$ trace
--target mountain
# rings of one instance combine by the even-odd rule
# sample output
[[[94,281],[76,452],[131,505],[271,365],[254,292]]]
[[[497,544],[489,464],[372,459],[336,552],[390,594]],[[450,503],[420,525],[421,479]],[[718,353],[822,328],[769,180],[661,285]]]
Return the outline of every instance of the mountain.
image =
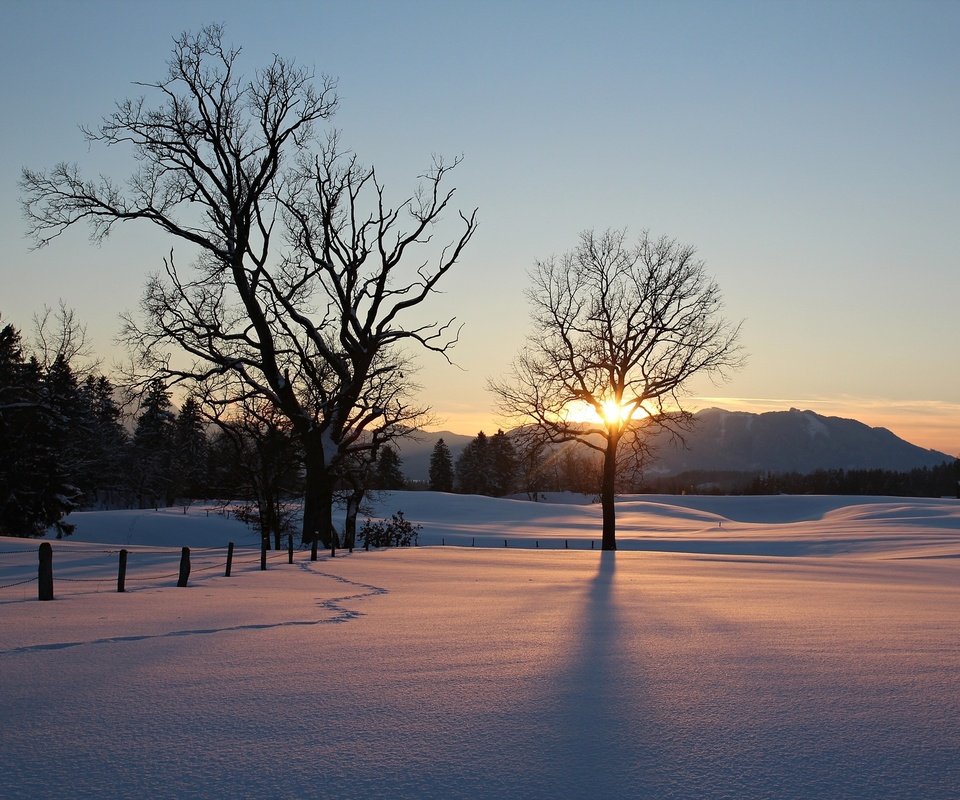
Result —
[[[696,425],[685,435],[686,447],[673,443],[667,434],[657,434],[657,451],[646,473],[652,477],[671,476],[690,471],[771,472],[809,473],[819,469],[878,469],[905,471],[919,467],[931,467],[954,460],[954,456],[913,445],[884,428],[871,427],[852,419],[824,416],[809,410],[798,410],[758,413],[729,411],[710,407],[695,414]],[[403,472],[408,479],[426,481],[428,477],[430,454],[441,437],[450,449],[454,463],[472,436],[441,431],[418,433],[416,439],[403,440],[399,446]]]
[[[788,472],[808,473],[820,469],[878,469],[905,471],[919,467],[932,467],[955,459],[950,455],[911,444],[884,428],[871,427],[852,419],[822,416],[812,411],[791,410],[765,413],[735,412],[710,407],[697,413],[695,429],[685,435],[686,447],[668,442],[666,435],[658,435],[659,443],[655,458],[649,469],[651,475],[672,475],[691,470]]]

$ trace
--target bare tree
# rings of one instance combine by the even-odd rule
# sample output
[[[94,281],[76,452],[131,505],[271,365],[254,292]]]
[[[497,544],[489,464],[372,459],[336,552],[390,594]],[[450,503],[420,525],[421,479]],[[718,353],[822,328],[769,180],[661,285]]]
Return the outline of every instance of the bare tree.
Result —
[[[406,327],[402,318],[434,292],[436,283],[454,264],[475,230],[475,213],[462,217],[463,229],[438,255],[432,268],[423,260],[405,278],[401,266],[411,249],[428,243],[454,192],[441,188],[451,167],[437,161],[414,196],[393,209],[373,173],[339,151],[336,134],[319,143],[313,126],[331,116],[337,103],[333,81],[324,78],[318,91],[309,72],[279,57],[247,82],[238,73],[239,50],[224,48],[222,28],[210,25],[195,36],[185,34],[176,39],[167,80],[141,85],[159,95],[162,104],[150,109],[143,99],[123,101],[88,139],[108,146],[130,144],[141,167],[122,188],[107,178],[83,180],[75,166],[59,164],[50,173],[22,171],[23,206],[37,245],[44,245],[77,222],[89,221],[94,240],[102,240],[119,220],[148,220],[192,247],[197,256],[189,270],[178,269],[172,250],[162,272],[148,281],[139,318],[127,315],[123,334],[141,371],[140,381],[159,375],[172,383],[201,384],[223,378],[233,394],[220,396],[227,402],[262,397],[288,417],[303,452],[306,474],[303,540],[335,541],[331,509],[338,468],[362,430],[381,424],[386,416],[380,407],[363,408],[361,399],[392,364],[377,354],[406,340],[445,354],[458,338],[451,321]],[[399,230],[409,217],[409,232]],[[366,193],[373,195],[365,212]]]
[[[41,312],[33,315],[34,343],[35,353],[42,367],[47,371],[57,360],[69,364],[81,378],[93,373],[99,363],[87,361],[92,353],[92,348],[87,338],[86,326],[78,320],[74,310],[70,308],[61,300],[55,310],[45,306]]]
[[[727,323],[721,316],[722,301],[718,285],[707,277],[703,262],[696,258],[694,249],[665,238],[653,240],[645,232],[634,246],[627,245],[625,231],[608,231],[599,236],[585,231],[574,251],[535,264],[528,296],[532,308],[533,330],[508,379],[489,383],[504,414],[526,423],[520,433],[535,442],[557,443],[575,440],[603,455],[601,491],[604,550],[616,550],[614,503],[618,473],[627,462],[640,463],[649,455],[647,431],[657,426],[679,431],[691,418],[683,409],[681,393],[691,377],[703,373],[720,377],[743,362],[738,340],[740,326]]]

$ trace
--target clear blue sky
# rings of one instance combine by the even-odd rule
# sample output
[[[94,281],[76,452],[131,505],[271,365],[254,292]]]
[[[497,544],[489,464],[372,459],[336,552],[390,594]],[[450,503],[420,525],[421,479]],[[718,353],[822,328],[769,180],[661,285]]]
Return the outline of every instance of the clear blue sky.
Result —
[[[5,242],[0,313],[26,331],[33,312],[62,298],[86,321],[98,351],[111,351],[119,311],[135,308],[147,273],[157,268],[170,243],[145,227],[125,229],[98,249],[77,229],[41,252],[28,252],[16,183],[22,165],[40,169],[66,159],[124,178],[130,162],[88,149],[76,125],[96,123],[118,99],[139,94],[131,81],[161,78],[173,35],[214,21],[227,23],[227,39],[243,47],[247,65],[258,66],[276,51],[338,78],[342,105],[334,124],[364,162],[375,164],[397,196],[409,190],[433,153],[466,156],[455,180],[461,207],[479,207],[479,233],[434,308],[466,323],[455,370],[436,358],[422,358],[424,395],[448,428],[467,433],[497,427],[485,381],[506,371],[526,332],[525,274],[535,259],[569,250],[583,228],[625,227],[694,244],[725,292],[729,317],[746,319],[743,337],[750,363],[726,385],[694,385],[692,405],[764,410],[802,407],[885,426],[917,443],[960,454],[960,322],[960,2],[270,2],[5,1],[0,9],[0,143],[0,231]]]

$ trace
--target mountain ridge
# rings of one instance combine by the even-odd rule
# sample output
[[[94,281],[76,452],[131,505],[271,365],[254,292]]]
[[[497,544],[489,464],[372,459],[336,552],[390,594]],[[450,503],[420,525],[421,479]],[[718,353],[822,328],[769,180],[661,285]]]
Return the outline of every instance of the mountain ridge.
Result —
[[[784,411],[753,412],[728,410],[712,407],[695,412],[695,427],[683,436],[687,447],[672,444],[667,433],[654,434],[656,450],[647,471],[650,476],[665,477],[696,470],[809,473],[821,469],[877,469],[904,471],[920,467],[932,467],[955,458],[947,453],[914,445],[884,427],[872,427],[855,419],[822,415],[813,411],[794,408]],[[437,441],[442,438],[450,450],[454,461],[473,436],[446,431],[420,431],[415,438],[398,443],[404,473],[410,481],[427,481],[430,455]]]

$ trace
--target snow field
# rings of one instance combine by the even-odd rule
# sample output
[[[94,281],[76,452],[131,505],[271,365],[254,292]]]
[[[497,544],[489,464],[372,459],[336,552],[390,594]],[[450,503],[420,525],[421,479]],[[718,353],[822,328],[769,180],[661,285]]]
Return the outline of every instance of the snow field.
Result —
[[[482,531],[519,540],[516,548],[427,547],[309,559],[303,552],[288,566],[285,552],[263,573],[252,562],[226,580],[218,568],[193,573],[187,589],[145,581],[115,594],[115,557],[100,554],[127,544],[166,557],[136,532],[164,538],[175,572],[179,546],[219,547],[247,531],[235,521],[163,512],[107,512],[78,522],[77,541],[54,542],[55,576],[75,558],[74,575],[93,575],[108,565],[104,585],[56,582],[58,601],[37,603],[34,585],[0,591],[0,797],[75,797],[570,798],[956,798],[960,783],[960,504],[949,501],[850,498],[625,498],[621,511],[625,549],[615,553],[519,547],[520,538],[595,537],[592,507],[399,493],[382,499],[380,514],[402,508],[409,519],[424,524],[423,536],[464,542]],[[37,543],[6,539],[0,552],[22,544],[35,561]],[[0,586],[14,571],[0,554]]]

